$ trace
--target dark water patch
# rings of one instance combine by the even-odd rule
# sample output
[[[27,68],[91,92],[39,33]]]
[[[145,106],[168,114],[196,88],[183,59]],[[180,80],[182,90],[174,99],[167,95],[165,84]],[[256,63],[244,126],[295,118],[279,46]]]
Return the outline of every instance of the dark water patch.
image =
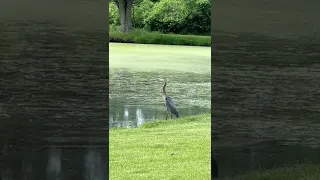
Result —
[[[224,158],[232,157],[248,163],[248,155],[234,155],[232,149],[243,152],[250,144],[258,144],[265,141],[272,142],[277,141],[281,142],[281,146],[273,147],[268,145],[256,150],[256,159],[268,159],[271,154],[277,157],[264,166],[261,160],[262,168],[269,168],[293,163],[299,161],[305,157],[319,163],[319,156],[301,153],[298,158],[285,156],[298,148],[300,152],[304,151],[308,152],[320,147],[319,135],[318,130],[320,126],[318,119],[320,115],[320,103],[317,99],[320,94],[320,88],[317,82],[320,80],[320,46],[315,42],[298,41],[270,38],[263,38],[245,35],[236,43],[238,37],[234,35],[235,40],[231,43],[230,38],[224,40],[223,36],[215,43],[212,67],[212,112],[214,117],[212,121],[213,146],[219,154],[220,162],[224,164]],[[257,166],[249,167],[244,164],[231,163],[223,165],[221,170],[224,175],[256,170]]]
[[[320,149],[305,146],[293,145],[286,145],[279,141],[266,141],[264,142],[236,147],[225,147],[217,149],[215,152],[217,160],[219,163],[219,173],[220,177],[228,177],[250,171],[269,169],[277,167],[290,166],[297,164],[316,164],[320,163]]]
[[[218,33],[217,35],[213,34],[213,38],[218,42],[213,44],[214,52],[219,51],[218,53],[215,53],[215,61],[225,61],[225,58],[229,60],[223,63],[226,65],[233,66],[237,64],[245,64],[259,66],[271,66],[275,65],[280,68],[283,67],[289,67],[293,66],[296,67],[300,67],[309,66],[319,62],[320,50],[320,42],[310,38],[301,38],[298,40],[294,40],[282,39],[250,33],[243,34],[227,33],[222,34]]]
[[[242,32],[253,32],[273,37],[297,39],[301,37],[307,37],[320,40],[318,31],[320,26],[316,18],[320,15],[317,9],[320,6],[319,1],[313,0],[308,0],[303,3],[300,1],[284,0],[280,1],[272,0],[264,1],[247,0],[243,1],[214,1],[212,8],[212,17],[211,21],[212,25],[212,30],[219,30],[237,33]]]
[[[24,148],[14,149],[14,146],[10,146],[2,156],[2,167],[1,171],[2,179],[19,179],[23,178],[30,179],[59,179],[72,178],[89,180],[90,179],[106,179],[107,175],[105,170],[107,166],[107,153],[105,148],[88,147],[82,148],[77,147],[73,148],[57,147],[52,146],[48,148],[36,149],[27,149],[33,146],[28,145],[28,148]]]
[[[106,104],[108,89],[108,64],[107,60],[108,54],[106,33],[98,30],[94,32],[74,30],[52,21],[1,21],[0,30],[0,95],[1,99],[0,104],[0,144],[3,152],[1,156],[1,170],[3,179],[19,179],[23,178],[32,179],[63,179],[67,178],[76,179],[107,179],[107,152],[108,144],[107,131],[108,125],[105,113],[109,110]]]

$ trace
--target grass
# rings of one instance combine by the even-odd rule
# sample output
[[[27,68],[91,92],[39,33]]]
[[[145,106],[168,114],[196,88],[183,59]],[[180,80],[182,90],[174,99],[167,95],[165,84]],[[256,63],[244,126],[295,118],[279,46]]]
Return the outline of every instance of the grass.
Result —
[[[301,164],[291,167],[279,168],[275,168],[270,170],[255,172],[246,173],[246,174],[233,177],[226,178],[222,178],[219,180],[319,180],[320,178],[320,165]]]
[[[110,28],[109,31],[109,42],[129,43],[148,44],[152,44],[173,45],[178,45],[199,46],[204,46],[211,47],[211,36],[186,35],[172,34],[163,34],[159,32],[150,32],[143,30],[139,29],[135,29],[131,31],[131,32],[127,34],[121,33],[118,29]]]
[[[109,153],[110,179],[117,180],[142,180],[147,179],[160,180],[182,180],[180,179],[206,180],[210,179],[210,122],[210,114],[188,117],[177,120],[167,120],[145,123],[141,128],[131,129],[110,129],[110,151]]]

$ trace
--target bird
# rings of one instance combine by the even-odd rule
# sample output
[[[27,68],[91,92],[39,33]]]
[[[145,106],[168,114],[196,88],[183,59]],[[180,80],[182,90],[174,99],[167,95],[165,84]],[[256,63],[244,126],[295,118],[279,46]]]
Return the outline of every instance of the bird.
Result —
[[[167,82],[165,78],[164,80],[164,84],[162,90],[162,95],[164,102],[165,100],[165,105],[167,109],[166,114],[166,121],[168,117],[168,113],[170,113],[171,115],[171,120],[172,118],[172,113],[173,114],[177,117],[175,118],[179,118],[179,114],[175,104],[171,97],[169,96],[167,96],[165,88],[166,88]]]

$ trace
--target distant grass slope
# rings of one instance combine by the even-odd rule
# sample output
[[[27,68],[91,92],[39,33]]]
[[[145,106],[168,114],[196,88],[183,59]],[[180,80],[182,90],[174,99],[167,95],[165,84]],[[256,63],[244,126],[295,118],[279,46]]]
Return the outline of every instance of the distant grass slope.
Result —
[[[156,72],[160,70],[167,70],[196,73],[207,74],[211,74],[211,47],[182,46],[162,45],[131,44],[123,43],[109,43],[110,52],[109,59],[109,64],[111,69],[120,68],[126,68],[131,70],[144,71],[152,71]]]
[[[144,30],[136,29],[132,30],[129,34],[120,33],[117,29],[110,28],[109,33],[109,42],[129,43],[148,44],[153,44],[174,45],[179,45],[200,46],[204,46],[211,47],[211,36],[188,35],[170,34],[164,34],[157,32],[148,32]]]
[[[115,180],[150,180],[180,180],[184,179],[201,180],[210,180],[210,135],[211,131],[210,114],[182,118],[178,120],[172,120],[151,122],[144,124],[141,128],[133,129],[110,129],[110,150],[109,155],[110,159],[109,163],[110,169],[110,179]]]
[[[253,172],[242,175],[237,176],[233,177],[225,178],[218,179],[221,180],[320,180],[320,165],[310,165],[300,164],[302,165],[297,165],[292,167],[282,168],[275,168],[270,170],[257,172]]]

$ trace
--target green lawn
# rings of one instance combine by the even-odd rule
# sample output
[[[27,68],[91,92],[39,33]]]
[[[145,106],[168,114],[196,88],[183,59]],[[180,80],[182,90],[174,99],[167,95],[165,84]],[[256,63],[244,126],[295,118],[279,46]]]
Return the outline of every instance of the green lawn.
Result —
[[[320,180],[320,165],[307,165],[301,164],[293,167],[279,168],[275,168],[270,170],[258,172],[253,172],[233,177],[226,178],[222,178],[219,180]]]
[[[204,115],[182,118],[178,120],[168,120],[146,123],[141,128],[133,129],[110,129],[110,150],[109,154],[110,159],[109,163],[110,169],[110,179],[115,180],[170,180],[210,180],[210,159],[211,155],[210,146],[211,123],[209,114]]]
[[[109,42],[133,43],[144,44],[153,44],[174,45],[178,45],[199,46],[204,46],[211,47],[211,36],[187,35],[173,34],[165,34],[158,32],[148,32],[144,30],[138,29],[134,29],[128,34],[120,33],[118,28],[110,27],[109,28]]]
[[[131,44],[121,43],[109,43],[110,49],[109,61],[109,65],[111,69],[120,68],[126,68],[131,70],[142,71],[157,71],[162,70],[175,71],[196,73],[205,74],[205,73],[210,74],[211,70],[211,47],[184,46],[162,45]]]

